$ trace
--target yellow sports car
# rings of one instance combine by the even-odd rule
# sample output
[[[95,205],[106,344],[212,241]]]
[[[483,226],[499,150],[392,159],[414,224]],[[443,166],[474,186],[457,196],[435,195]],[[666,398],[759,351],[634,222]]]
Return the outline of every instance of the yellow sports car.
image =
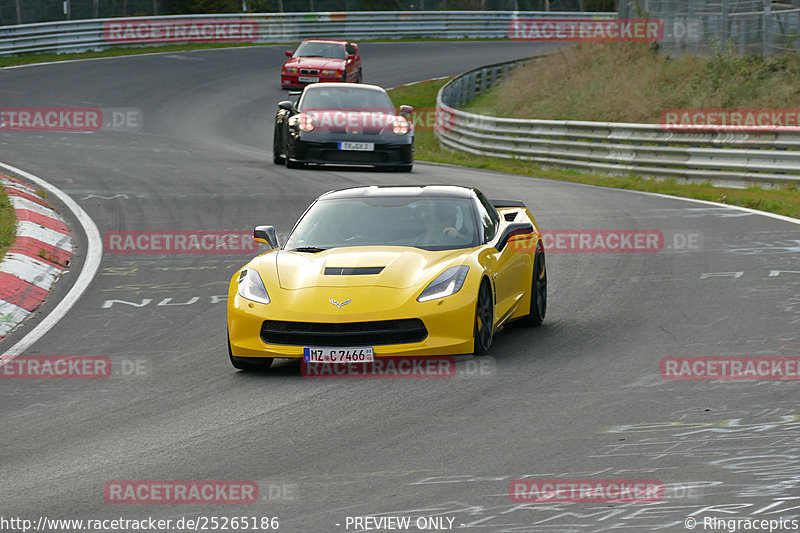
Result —
[[[273,247],[237,271],[230,282],[227,304],[228,347],[231,363],[239,370],[267,369],[275,358],[302,358],[307,362],[336,363],[367,362],[382,356],[406,356],[484,354],[489,351],[495,330],[514,319],[532,326],[541,325],[546,313],[547,285],[544,248],[539,227],[523,203],[516,201],[489,201],[478,189],[454,186],[369,186],[329,192],[319,197],[298,220],[284,245],[279,247],[274,226],[260,226],[254,229],[254,240]]]

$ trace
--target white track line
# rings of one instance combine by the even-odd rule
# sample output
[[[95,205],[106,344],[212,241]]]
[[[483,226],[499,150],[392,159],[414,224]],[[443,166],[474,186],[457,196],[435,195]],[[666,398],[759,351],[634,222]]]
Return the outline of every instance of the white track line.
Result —
[[[626,190],[628,192],[660,197],[662,198],[675,199],[719,207],[737,210],[757,215],[759,215],[787,222],[800,225],[800,219],[793,218],[788,216],[762,211],[750,208],[704,200],[689,198],[642,191]]]
[[[45,318],[40,322],[25,336],[2,355],[1,367],[8,361],[23,353],[38,340],[46,334],[73,306],[87,289],[99,268],[102,257],[102,241],[97,226],[85,211],[71,198],[67,194],[43,179],[15,167],[0,162],[0,167],[17,174],[33,182],[52,193],[69,208],[81,225],[87,237],[87,250],[83,267],[76,281],[67,294]]]
[[[606,191],[611,190],[623,192],[663,198],[673,200],[678,200],[702,204],[746,212],[751,214],[763,216],[794,224],[800,224],[800,219],[794,218],[787,216],[729,204],[697,199],[651,192],[626,189],[620,189],[599,185],[585,184],[577,182],[562,181],[554,179],[531,176],[525,176],[496,171],[491,172],[503,176],[526,177],[537,180],[545,180],[551,182],[569,183],[576,186],[601,189]],[[429,162],[422,160],[417,160],[414,162],[424,165],[444,167],[475,172],[485,176],[486,172],[476,168],[444,163]]]

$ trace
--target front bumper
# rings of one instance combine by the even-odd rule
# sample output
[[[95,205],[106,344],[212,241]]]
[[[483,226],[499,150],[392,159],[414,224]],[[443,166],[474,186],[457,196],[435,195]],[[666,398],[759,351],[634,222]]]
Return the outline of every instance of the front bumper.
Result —
[[[338,149],[338,141],[312,142],[299,139],[291,139],[289,143],[289,158],[294,161],[306,163],[320,164],[363,165],[382,167],[393,167],[401,165],[412,165],[414,157],[413,143],[388,143],[383,139],[372,139],[366,142],[374,143],[374,151],[350,151]],[[349,141],[354,139],[342,138]]]
[[[415,301],[418,290],[380,287],[316,287],[294,290],[271,290],[271,304],[261,304],[241,298],[232,285],[228,295],[228,324],[232,353],[235,357],[259,357],[302,358],[304,344],[268,344],[262,337],[262,330],[265,320],[276,321],[333,324],[350,324],[379,321],[420,319],[428,334],[420,341],[373,345],[375,356],[423,356],[468,354],[473,352],[475,297],[464,285],[461,291],[451,296],[423,303]],[[339,309],[328,301],[332,298],[340,302],[352,298],[352,302]],[[347,338],[336,340],[335,346],[349,345]],[[365,345],[354,338],[353,346]],[[321,346],[315,343],[306,345]]]
[[[321,75],[309,76],[298,74],[281,73],[281,86],[285,88],[302,88],[312,83],[341,82],[343,77],[339,76],[333,76]],[[307,82],[303,82],[299,81],[299,77],[308,77],[317,78],[319,81]]]

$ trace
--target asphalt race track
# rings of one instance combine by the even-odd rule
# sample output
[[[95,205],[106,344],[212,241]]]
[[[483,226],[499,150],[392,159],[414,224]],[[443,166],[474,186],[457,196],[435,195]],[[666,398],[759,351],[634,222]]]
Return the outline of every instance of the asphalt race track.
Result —
[[[548,257],[550,287],[547,319],[541,328],[500,330],[488,358],[461,357],[453,379],[324,380],[301,377],[298,363],[280,362],[267,374],[243,374],[230,367],[225,346],[225,295],[229,277],[250,255],[105,254],[97,276],[77,305],[27,355],[108,355],[115,370],[106,380],[0,380],[0,516],[75,519],[216,517],[279,517],[279,532],[366,531],[347,520],[356,516],[442,517],[444,527],[480,532],[688,531],[683,521],[716,518],[796,519],[800,514],[800,395],[797,380],[679,381],[661,379],[658,363],[669,356],[798,356],[800,352],[800,225],[748,212],[670,198],[420,163],[408,174],[347,170],[288,170],[271,163],[272,118],[276,102],[285,98],[277,78],[285,47],[259,47],[152,55],[0,70],[0,107],[71,107],[136,108],[144,118],[141,130],[86,133],[0,132],[0,160],[44,178],[70,195],[95,221],[100,230],[246,230],[269,223],[286,233],[311,200],[326,190],[365,184],[441,183],[479,186],[489,197],[524,199],[544,229],[651,229],[663,232],[663,249],[655,253],[551,253]],[[545,52],[541,46],[522,43],[449,43],[363,44],[364,81],[389,86],[460,72],[476,66]],[[103,487],[113,480],[253,480],[260,486],[259,501],[244,505],[108,504]],[[509,482],[520,479],[659,480],[665,488],[662,501],[649,503],[515,503],[509,496]],[[59,300],[77,277],[87,245],[80,228],[62,207],[76,234],[77,252],[73,266],[36,318],[3,342],[0,352],[12,347]]]

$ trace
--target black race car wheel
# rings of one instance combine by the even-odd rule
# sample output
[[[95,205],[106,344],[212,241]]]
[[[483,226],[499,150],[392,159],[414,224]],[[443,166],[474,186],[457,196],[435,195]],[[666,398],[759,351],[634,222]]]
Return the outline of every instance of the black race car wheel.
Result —
[[[274,164],[281,165],[285,164],[285,158],[282,151],[281,146],[279,131],[277,123],[274,128],[273,147],[273,160]]]
[[[296,161],[291,160],[292,155],[287,142],[284,145],[285,149],[284,154],[284,158],[286,167],[290,169],[299,169],[304,167],[306,165],[302,162]]]
[[[530,313],[519,321],[522,325],[531,326],[537,326],[541,325],[545,318],[547,306],[547,277],[545,256],[545,252],[540,242],[537,247],[534,257],[534,262],[531,289],[531,300]]]
[[[487,354],[492,344],[493,334],[493,302],[492,293],[488,281],[484,280],[481,284],[476,304],[476,310],[474,324],[474,348],[473,353],[476,355],[482,355]]]

